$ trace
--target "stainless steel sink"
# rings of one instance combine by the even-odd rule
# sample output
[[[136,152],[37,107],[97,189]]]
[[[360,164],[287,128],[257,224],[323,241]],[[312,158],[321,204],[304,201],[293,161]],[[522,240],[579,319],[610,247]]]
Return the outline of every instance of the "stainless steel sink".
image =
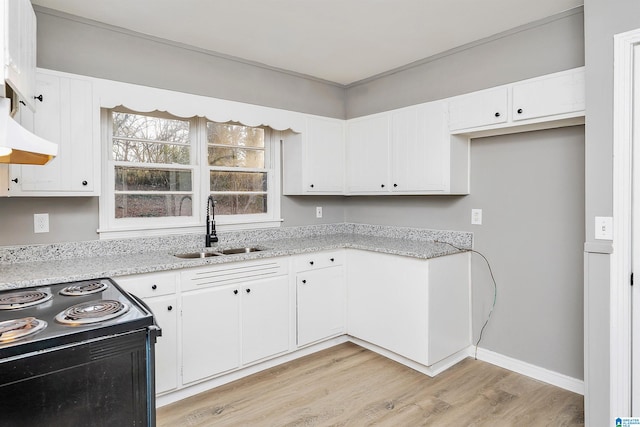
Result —
[[[223,255],[221,253],[213,252],[192,252],[190,253],[184,253],[174,254],[174,256],[181,258],[193,259],[200,258],[204,258]]]
[[[236,248],[226,249],[219,252],[225,255],[238,254],[242,254],[254,252],[261,251],[262,249],[255,247],[245,247],[241,248]]]

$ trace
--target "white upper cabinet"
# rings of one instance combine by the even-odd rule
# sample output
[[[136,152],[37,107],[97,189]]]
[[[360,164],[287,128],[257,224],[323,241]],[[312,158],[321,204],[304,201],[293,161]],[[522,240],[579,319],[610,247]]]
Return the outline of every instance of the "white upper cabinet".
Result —
[[[585,91],[584,66],[486,90],[449,98],[449,129],[452,134],[460,134],[476,137],[496,135],[582,124],[584,123],[585,107]]]
[[[389,192],[389,150],[391,118],[390,113],[383,113],[347,121],[347,193],[366,193]]]
[[[34,110],[36,59],[36,17],[29,0],[0,0],[0,12],[2,21],[1,40],[4,51],[4,83],[9,85],[17,93],[19,97],[30,109]]]
[[[453,162],[460,161],[466,164],[468,155],[468,149],[452,150],[447,124],[447,107],[445,101],[436,101],[351,120],[347,121],[347,194],[445,194],[450,192],[452,153],[456,153]]]
[[[501,88],[486,90],[454,98],[449,103],[449,130],[455,130],[464,129],[504,123],[508,121],[508,91],[506,87]]]
[[[392,126],[391,149],[391,174],[390,191],[395,192],[418,193],[428,191],[446,191],[448,183],[449,163],[449,140],[446,125],[446,104],[442,102],[433,102],[416,106],[393,111],[391,115]]]
[[[12,165],[11,169],[10,196],[93,196],[99,194],[99,177],[98,148],[94,142],[94,127],[99,125],[99,109],[94,106],[91,81],[68,77],[59,74],[47,72],[37,72],[37,93],[42,96],[42,101],[38,101],[37,110],[33,118],[33,132],[37,135],[58,144],[58,156],[44,166]],[[29,127],[21,117],[22,126]]]
[[[345,124],[344,120],[315,116],[306,116],[306,129],[302,134],[290,135],[285,139],[283,147],[284,177],[284,195],[315,194],[344,194],[345,149],[344,146],[345,138],[344,134]]]
[[[585,110],[585,81],[583,69],[575,69],[538,78],[519,83],[513,85],[513,97],[512,116],[514,121],[574,113]]]

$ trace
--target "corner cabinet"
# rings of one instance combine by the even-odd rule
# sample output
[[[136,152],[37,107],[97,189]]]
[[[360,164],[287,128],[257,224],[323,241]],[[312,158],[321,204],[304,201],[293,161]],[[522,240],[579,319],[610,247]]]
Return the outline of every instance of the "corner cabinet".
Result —
[[[466,348],[471,344],[470,307],[469,255],[465,253],[440,257],[426,260],[356,250],[347,252],[347,291],[348,334],[354,337],[378,346],[426,366],[430,366]]]
[[[99,196],[99,142],[94,140],[99,134],[99,109],[94,103],[91,81],[67,76],[62,73],[51,72],[39,70],[36,77],[37,94],[42,95],[42,101],[37,101],[36,110],[32,117],[21,117],[20,121],[24,127],[33,131],[37,135],[58,144],[58,156],[44,166],[12,165],[9,169],[9,196]],[[22,116],[26,113],[23,108]]]
[[[346,193],[350,195],[385,194],[466,194],[468,190],[468,141],[451,141],[447,126],[447,104],[443,101],[435,101],[351,120],[347,121],[347,184]],[[465,176],[453,176],[459,173]]]
[[[344,120],[315,116],[306,116],[306,129],[302,134],[290,135],[283,143],[283,174],[284,178],[283,189],[283,195],[323,194],[328,195],[340,195],[344,193],[344,148],[345,138],[344,134],[345,124]]]

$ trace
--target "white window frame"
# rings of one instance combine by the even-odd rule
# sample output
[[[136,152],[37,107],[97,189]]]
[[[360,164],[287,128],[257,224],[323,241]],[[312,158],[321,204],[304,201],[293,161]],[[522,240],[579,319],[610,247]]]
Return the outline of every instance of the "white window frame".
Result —
[[[205,234],[205,221],[206,201],[209,195],[209,168],[207,158],[207,144],[206,125],[207,119],[203,117],[191,118],[194,129],[192,136],[192,165],[157,165],[163,168],[173,168],[177,169],[192,168],[193,189],[192,216],[188,217],[134,218],[115,218],[115,166],[129,163],[112,161],[112,145],[111,111],[115,109],[101,109],[102,155],[102,191],[99,199],[100,217],[99,239],[104,239],[190,233]],[[268,185],[267,196],[267,213],[246,215],[216,215],[216,226],[218,232],[278,227],[282,224],[280,204],[281,192],[280,172],[281,168],[280,151],[281,132],[270,128],[265,137],[265,162],[268,156],[269,166],[267,172]],[[153,114],[142,112],[138,114]]]

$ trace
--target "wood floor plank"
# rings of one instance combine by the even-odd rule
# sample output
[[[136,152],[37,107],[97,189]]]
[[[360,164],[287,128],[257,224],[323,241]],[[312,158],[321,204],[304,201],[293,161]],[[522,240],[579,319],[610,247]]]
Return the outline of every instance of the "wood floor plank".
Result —
[[[584,426],[583,400],[581,396],[486,363],[469,358],[435,377],[431,378],[351,343],[345,343],[267,370],[161,408],[157,412],[157,427],[252,426],[266,427],[333,426],[494,426]]]

